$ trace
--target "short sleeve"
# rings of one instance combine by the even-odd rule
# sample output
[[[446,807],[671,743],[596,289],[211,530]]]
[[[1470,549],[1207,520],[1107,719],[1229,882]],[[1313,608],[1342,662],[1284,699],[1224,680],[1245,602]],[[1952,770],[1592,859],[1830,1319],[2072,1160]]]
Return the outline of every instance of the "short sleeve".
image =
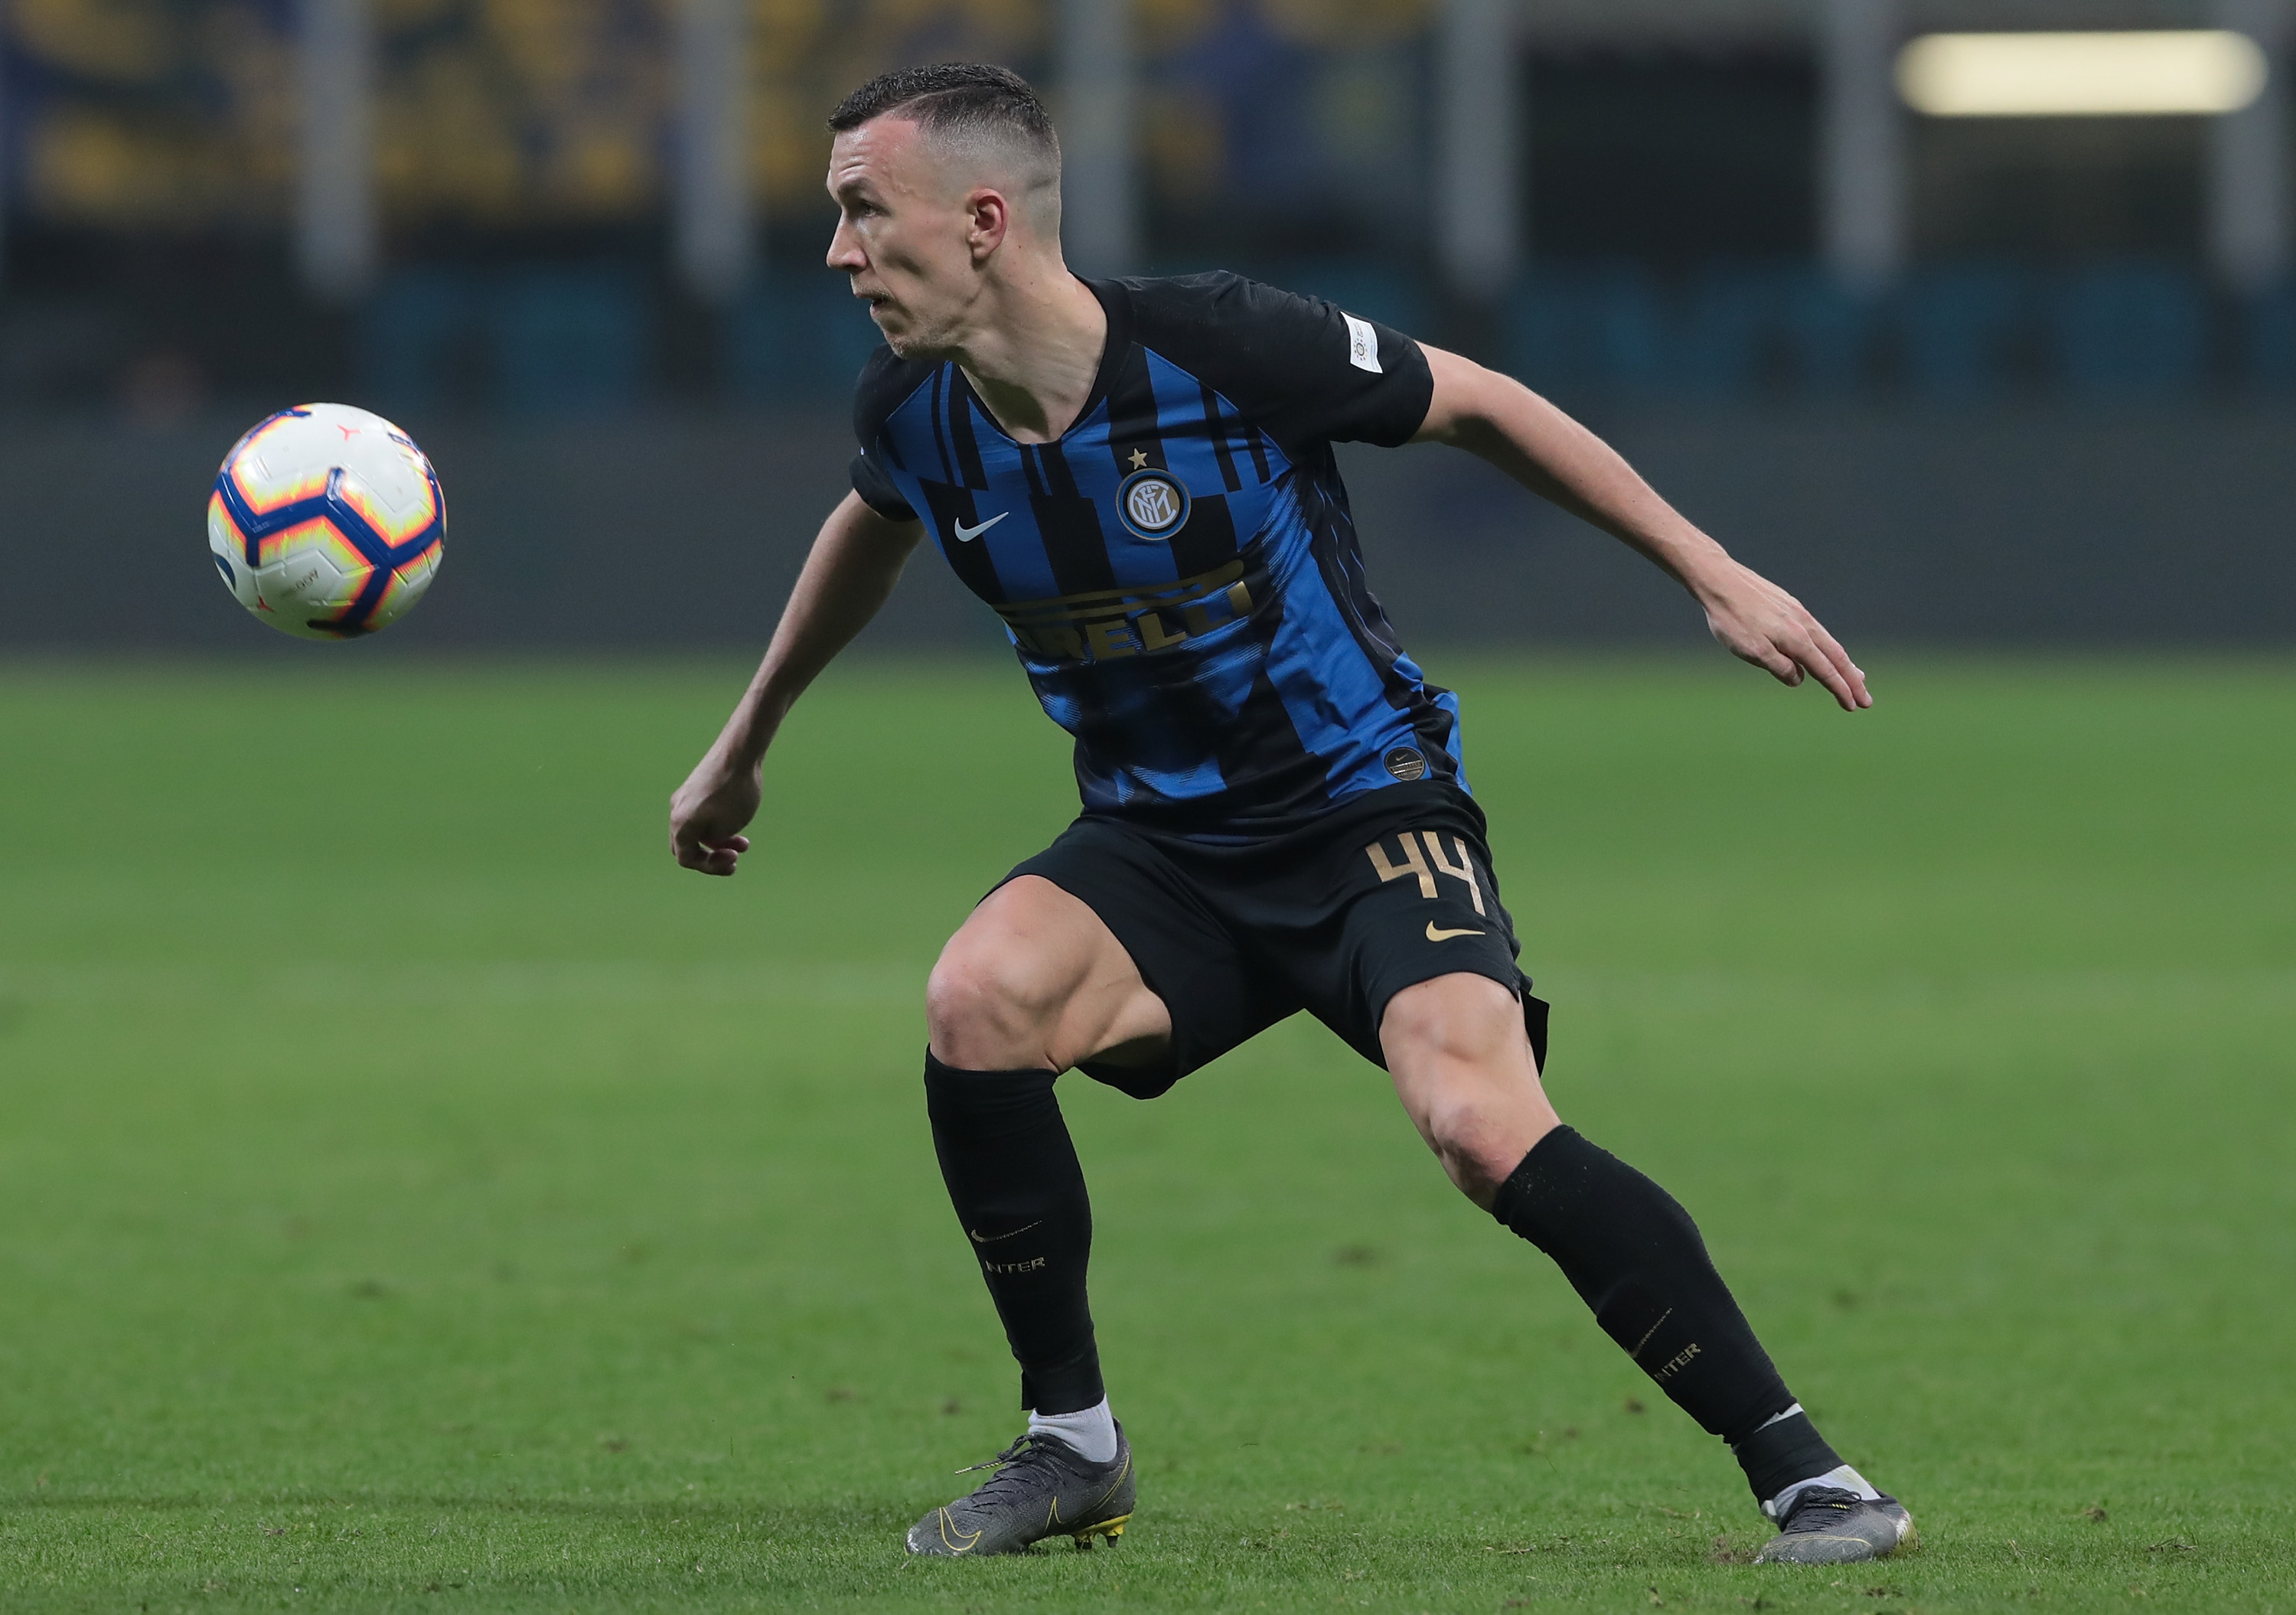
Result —
[[[1294,451],[1317,441],[1361,441],[1393,447],[1409,441],[1424,423],[1432,397],[1431,372],[1419,345],[1406,334],[1321,299],[1293,294],[1228,274],[1130,283],[1141,340],[1213,385],[1279,443]]]
[[[854,491],[877,513],[891,521],[916,521],[916,513],[873,455],[892,411],[930,374],[931,366],[902,363],[884,346],[873,349],[857,380],[853,409],[853,430],[860,451],[850,463],[849,476]]]
[[[854,455],[849,471],[853,489],[873,512],[888,520],[899,521],[914,521],[918,515],[889,476],[865,452]]]

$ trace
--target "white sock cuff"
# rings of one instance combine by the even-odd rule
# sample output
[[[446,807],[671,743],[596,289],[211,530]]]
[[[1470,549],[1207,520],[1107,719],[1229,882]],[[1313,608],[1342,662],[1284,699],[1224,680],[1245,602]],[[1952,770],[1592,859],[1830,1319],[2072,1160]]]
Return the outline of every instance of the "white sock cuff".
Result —
[[[1041,1415],[1031,1409],[1028,1418],[1029,1432],[1054,1434],[1078,1450],[1087,1461],[1099,1464],[1112,1462],[1118,1452],[1118,1435],[1108,1399],[1104,1398],[1091,1408],[1054,1415]]]

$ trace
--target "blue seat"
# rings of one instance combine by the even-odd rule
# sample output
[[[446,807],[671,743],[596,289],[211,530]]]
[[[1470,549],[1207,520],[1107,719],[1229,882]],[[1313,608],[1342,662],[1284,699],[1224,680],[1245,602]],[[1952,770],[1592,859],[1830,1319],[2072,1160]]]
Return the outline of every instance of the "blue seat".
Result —
[[[1693,276],[1686,289],[1671,365],[1676,388],[1686,396],[1711,401],[1746,398],[1759,389],[1783,319],[1784,295],[1779,275],[1765,266],[1723,264],[1707,266]]]
[[[2013,343],[2029,315],[2033,292],[2030,274],[2009,265],[1963,264],[1918,273],[1900,290],[1895,309],[1906,381],[1912,392],[1933,399],[1963,402],[1995,398],[2007,391],[2013,373]]]
[[[2127,397],[2185,392],[2199,383],[2207,363],[2209,326],[2207,298],[2196,275],[2169,263],[2124,262],[2094,266],[2075,271],[2049,299],[2047,324],[2054,371],[2069,390],[2092,397]]]
[[[1668,384],[1673,370],[1667,307],[1656,275],[1640,266],[1620,264],[1596,269],[1584,281],[1578,301],[1590,381],[1601,389],[1627,393],[1654,391]]]
[[[852,297],[845,277],[824,272],[802,278],[761,279],[734,308],[726,325],[726,370],[730,395],[751,406],[806,404],[849,397],[861,367],[882,340],[865,307]]]
[[[1644,394],[1661,389],[1671,379],[1669,313],[1655,276],[1637,264],[1611,263],[1569,268],[1542,268],[1529,275],[1509,299],[1505,342],[1506,367],[1535,389],[1564,396]]]
[[[516,271],[498,283],[490,322],[500,402],[512,413],[534,415],[598,414],[625,410],[638,401],[643,390],[649,343],[648,310],[636,283],[617,271],[577,268],[544,268]]]
[[[1710,265],[1691,278],[1677,340],[1676,372],[1684,392],[1710,398],[1742,398],[1768,389],[1833,396],[1859,388],[1868,380],[1875,324],[1874,299],[1814,265],[1791,262]]]
[[[1581,369],[1577,340],[1578,324],[1567,279],[1551,272],[1539,272],[1526,277],[1506,299],[1501,363],[1506,370],[1541,392],[1569,392],[1576,388]]]
[[[359,314],[354,339],[358,393],[386,411],[413,415],[430,413],[455,398],[461,367],[457,357],[467,351],[483,320],[484,290],[469,272],[427,268],[403,272],[388,279]]]
[[[2243,378],[2252,390],[2275,393],[2296,392],[2296,282],[2289,282],[2251,299],[2243,311],[2241,352]]]
[[[1808,397],[1837,398],[1868,389],[1872,381],[1880,311],[1875,295],[1813,265],[1795,265],[1780,271],[1777,280],[1779,331],[1793,389]]]

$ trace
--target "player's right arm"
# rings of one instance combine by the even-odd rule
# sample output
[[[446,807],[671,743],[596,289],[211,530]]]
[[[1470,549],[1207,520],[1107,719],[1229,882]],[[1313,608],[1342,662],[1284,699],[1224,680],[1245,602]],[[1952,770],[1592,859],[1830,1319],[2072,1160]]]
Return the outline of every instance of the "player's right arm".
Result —
[[[1431,401],[1415,440],[1447,442],[1478,455],[1538,494],[1624,541],[1675,578],[1702,606],[1714,637],[1734,654],[1792,686],[1808,675],[1824,685],[1843,709],[1853,711],[1873,704],[1864,675],[1833,635],[1792,595],[1738,562],[1659,496],[1614,450],[1582,425],[1521,383],[1454,354],[1423,345],[1432,380]]]
[[[871,508],[857,494],[849,494],[825,521],[788,601],[764,659],[718,738],[671,799],[670,845],[680,865],[705,873],[729,876],[750,842],[742,833],[760,803],[762,760],[783,719],[800,695],[882,608],[923,532],[921,521],[893,520]]]

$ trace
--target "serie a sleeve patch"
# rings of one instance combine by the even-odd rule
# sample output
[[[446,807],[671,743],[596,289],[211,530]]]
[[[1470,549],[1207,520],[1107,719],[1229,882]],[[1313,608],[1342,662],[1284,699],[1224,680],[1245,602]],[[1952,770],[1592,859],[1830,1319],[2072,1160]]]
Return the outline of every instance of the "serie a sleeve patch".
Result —
[[[1343,312],[1341,316],[1349,336],[1350,365],[1374,374],[1383,374],[1380,359],[1378,334],[1370,322]]]

